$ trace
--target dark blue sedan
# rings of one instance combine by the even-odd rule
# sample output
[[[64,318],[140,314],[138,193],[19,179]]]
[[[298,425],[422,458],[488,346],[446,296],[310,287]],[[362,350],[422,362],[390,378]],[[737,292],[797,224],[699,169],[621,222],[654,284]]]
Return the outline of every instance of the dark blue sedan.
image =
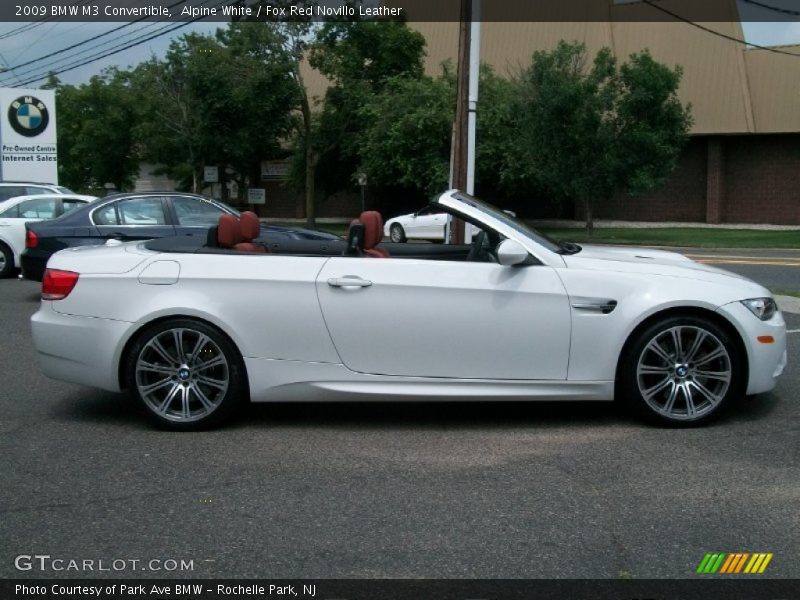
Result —
[[[193,194],[177,192],[117,193],[52,220],[26,224],[26,248],[21,257],[22,275],[27,279],[41,281],[47,261],[53,253],[68,247],[105,244],[110,238],[125,241],[142,240],[175,236],[207,236],[209,228],[217,224],[220,216],[225,213],[239,216],[235,209],[214,200]],[[338,236],[327,232],[262,224],[260,237],[269,244],[290,240],[341,240]]]

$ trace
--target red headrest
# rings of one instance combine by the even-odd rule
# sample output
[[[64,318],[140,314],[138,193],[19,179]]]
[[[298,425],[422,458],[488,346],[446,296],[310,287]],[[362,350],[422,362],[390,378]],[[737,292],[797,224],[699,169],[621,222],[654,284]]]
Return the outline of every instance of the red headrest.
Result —
[[[383,238],[383,220],[379,212],[375,211],[366,211],[361,213],[358,220],[365,226],[364,243],[364,249],[368,250],[373,248],[380,243]]]
[[[260,236],[260,222],[256,214],[251,211],[245,211],[240,215],[241,234],[245,241],[249,241]]]
[[[219,217],[217,233],[217,242],[220,248],[231,248],[242,240],[241,231],[241,227],[238,219],[229,214],[224,214]]]

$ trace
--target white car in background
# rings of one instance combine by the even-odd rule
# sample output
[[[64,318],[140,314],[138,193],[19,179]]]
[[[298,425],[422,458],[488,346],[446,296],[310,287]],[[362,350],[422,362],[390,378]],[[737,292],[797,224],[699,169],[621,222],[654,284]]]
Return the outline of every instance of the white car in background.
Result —
[[[400,216],[387,220],[384,226],[384,236],[389,237],[392,242],[402,243],[410,239],[437,241],[444,241],[448,215],[437,208],[429,206],[416,212]],[[472,231],[473,238],[479,232],[473,226]]]
[[[438,209],[477,224],[482,230],[471,245],[399,244],[381,247],[382,219],[376,211],[363,212],[345,240],[296,240],[256,253],[253,241],[240,250],[241,230],[235,217],[226,214],[208,236],[181,236],[62,250],[51,256],[43,277],[41,307],[32,319],[33,339],[44,373],[54,378],[114,391],[129,390],[159,426],[187,430],[220,422],[243,401],[397,400],[625,400],[635,411],[659,423],[676,426],[702,424],[745,395],[772,390],[787,361],[785,322],[767,288],[738,275],[697,263],[677,253],[643,248],[622,248],[556,243],[500,210],[454,189],[433,200]]]
[[[7,200],[13,197],[34,195],[51,194],[75,194],[71,190],[65,187],[54,184],[45,183],[14,181],[0,181],[0,202]]]
[[[96,197],[87,195],[47,193],[41,194],[20,196],[0,201],[0,278],[9,276],[15,268],[20,267],[20,256],[25,247],[25,223],[55,218],[60,216],[97,199]]]

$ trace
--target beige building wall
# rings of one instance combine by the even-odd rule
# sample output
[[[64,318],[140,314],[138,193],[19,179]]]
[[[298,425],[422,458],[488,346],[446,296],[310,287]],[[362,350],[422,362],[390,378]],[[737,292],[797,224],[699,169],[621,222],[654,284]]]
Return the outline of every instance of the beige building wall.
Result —
[[[788,85],[778,81],[789,71],[800,81],[800,59],[785,57],[788,61],[775,61],[772,55],[761,59],[760,54],[771,54],[761,50],[752,60],[744,60],[753,53],[735,42],[715,36],[684,23],[591,22],[587,23],[482,23],[481,40],[481,60],[493,66],[500,75],[511,76],[530,64],[533,53],[538,50],[553,50],[560,40],[583,42],[592,56],[603,47],[610,47],[621,63],[632,54],[648,48],[656,60],[671,66],[681,65],[684,73],[679,94],[682,100],[692,104],[694,117],[693,134],[757,133],[752,96],[753,83],[749,81],[753,68],[748,69],[748,63],[762,62],[770,67],[762,72],[756,83],[760,113],[770,112],[771,108],[762,102]],[[458,39],[458,23],[410,23],[411,27],[423,34],[427,41],[426,71],[432,75],[440,74],[442,62],[449,59],[455,61]],[[742,29],[738,22],[704,24],[727,36],[742,37]],[[800,131],[800,126],[788,121],[786,131]],[[760,63],[754,68],[761,69]]]
[[[759,49],[747,49],[744,54],[750,91],[753,102],[754,117],[756,130],[761,133],[795,132],[800,131],[800,58],[786,55],[782,55]],[[782,50],[800,55],[800,45],[779,47]]]
[[[624,62],[631,54],[648,48],[656,60],[672,66],[681,65],[684,73],[679,94],[682,100],[692,104],[694,122],[691,133],[695,135],[800,132],[800,58],[779,55],[766,50],[746,49],[742,44],[715,35],[684,22],[668,21],[633,21],[652,17],[654,9],[640,2],[619,4],[611,0],[580,0],[581,14],[585,14],[588,5],[599,21],[483,22],[481,30],[481,60],[491,65],[502,76],[512,76],[530,64],[533,53],[538,50],[552,50],[560,40],[578,41],[586,44],[592,56],[602,47],[610,47],[620,62]],[[459,24],[455,22],[423,22],[410,20],[409,26],[423,34],[426,40],[426,72],[430,75],[440,75],[442,61],[451,60],[455,66]],[[730,38],[744,39],[735,0],[701,0],[714,5],[715,14],[729,14],[730,21],[699,24]],[[328,84],[324,77],[306,64],[303,71],[310,94],[321,100]],[[558,18],[558,14],[570,15],[575,9],[569,0],[560,5],[543,2],[542,18]],[[689,7],[699,0],[666,0],[661,4],[677,14],[691,14]],[[402,4],[413,20],[413,3],[420,0],[403,0]],[[436,0],[451,6],[457,15],[457,0]],[[800,54],[800,45],[782,49]],[[386,0],[389,5],[397,2]]]

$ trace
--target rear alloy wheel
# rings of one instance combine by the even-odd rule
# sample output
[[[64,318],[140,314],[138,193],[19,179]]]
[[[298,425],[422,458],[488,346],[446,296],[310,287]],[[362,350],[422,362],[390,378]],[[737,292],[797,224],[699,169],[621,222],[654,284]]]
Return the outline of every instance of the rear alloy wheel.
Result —
[[[660,423],[676,426],[688,426],[700,424],[716,416],[732,397],[741,394],[740,358],[735,345],[726,332],[714,323],[703,318],[681,317],[664,320],[645,330],[636,340],[626,358],[621,382],[626,398],[639,413]]]
[[[218,424],[230,416],[244,396],[243,383],[246,379],[240,355],[228,338],[209,325],[191,320],[173,320],[158,324],[144,331],[137,340],[128,355],[127,368],[127,383],[132,392],[142,403],[151,419],[159,426],[175,430],[195,430]]]
[[[14,258],[13,253],[9,247],[2,243],[0,243],[0,278],[4,278],[9,276],[12,274],[14,267]]]
[[[402,243],[406,242],[406,236],[403,227],[399,224],[396,223],[391,225],[390,230],[390,238],[392,242],[398,243]]]

